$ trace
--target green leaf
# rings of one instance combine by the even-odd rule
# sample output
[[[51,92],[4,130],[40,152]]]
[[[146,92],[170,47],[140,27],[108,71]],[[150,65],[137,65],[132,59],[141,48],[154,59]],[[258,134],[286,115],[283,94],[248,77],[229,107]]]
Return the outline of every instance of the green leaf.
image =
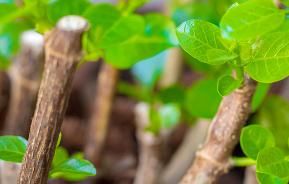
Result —
[[[145,17],[145,26],[142,34],[133,35],[125,41],[119,44],[114,45],[105,49],[104,57],[107,62],[118,68],[124,69],[130,67],[138,62],[148,58],[152,57],[169,48],[175,45],[174,35],[172,23],[165,17],[157,14],[152,14]],[[162,17],[163,23],[159,23]]]
[[[270,147],[272,148],[266,148],[260,151],[257,158],[257,164],[256,171],[260,173],[263,173],[279,177],[280,179],[287,178],[288,180],[289,174],[289,161],[286,161],[285,158],[285,154],[280,149],[275,147]]]
[[[158,37],[157,37],[136,36],[120,44],[107,48],[105,54],[105,59],[107,63],[111,64],[116,67],[122,69],[130,68],[130,67],[138,62],[151,57],[161,52],[170,47],[172,45],[166,42],[162,38]]]
[[[67,151],[62,147],[57,147],[55,151],[55,153],[53,159],[52,166],[53,168],[60,164],[68,159],[68,155],[69,156]]]
[[[141,85],[146,87],[150,89],[153,89],[154,86],[158,80],[162,73],[164,68],[166,57],[167,52],[162,52],[164,53],[161,53],[148,59],[139,62],[132,67],[132,73],[136,79]]]
[[[182,106],[184,102],[185,95],[185,91],[184,87],[183,87],[179,85],[174,85],[169,87],[160,89],[161,90],[157,93],[158,99],[160,99],[161,102],[166,103],[174,103],[178,104]]]
[[[52,23],[56,23],[61,17],[68,15],[82,15],[83,13],[90,4],[88,0],[52,0],[54,1],[50,1],[47,12],[48,16],[48,18]]]
[[[189,20],[180,25],[177,30],[177,34],[181,47],[193,57],[202,62],[207,63],[213,65],[218,65],[223,64],[236,58],[237,56],[236,54],[227,50],[223,44],[219,28],[213,24],[200,20]]]
[[[157,36],[161,37],[169,43],[174,46],[178,45],[178,41],[176,35],[175,28],[176,30],[174,23],[167,17],[161,14],[157,13],[148,13],[150,14],[146,14],[144,17],[146,23],[145,30],[145,35],[149,37]]]
[[[289,61],[288,63],[289,55],[289,46],[288,42],[289,32],[278,32],[274,33],[268,34],[262,37],[258,40],[252,45],[253,49],[253,53],[247,66],[245,66],[245,71],[254,79],[260,82],[266,83],[270,83],[275,82],[281,80],[285,78],[289,75]]]
[[[229,75],[226,75],[219,78],[217,86],[218,93],[222,96],[225,96],[229,94],[241,86],[242,82],[241,80],[236,80],[236,79]]]
[[[52,179],[60,178],[71,181],[77,181],[82,180],[90,176],[94,176],[96,173],[96,171],[94,167],[89,161],[81,159],[73,158],[72,158],[63,162],[52,169],[49,174]]]
[[[256,93],[255,91],[254,95],[252,99],[251,106],[252,111],[255,112],[260,106],[263,102],[270,88],[270,85],[268,84],[262,83],[258,83],[256,89]]]
[[[12,162],[21,163],[25,153],[26,152],[27,142],[28,141],[23,138],[18,136],[0,136],[0,159],[6,161]]]
[[[141,16],[137,15],[127,15],[129,16],[125,16],[121,17],[115,22],[106,30],[105,30],[100,42],[100,48],[104,48],[123,42],[131,37],[131,36],[142,33],[144,29],[145,23]]]
[[[260,184],[288,184],[288,179],[284,178],[286,179],[282,179],[276,176],[268,174],[258,172],[256,173],[257,177],[257,178]]]
[[[0,17],[4,16],[17,10],[17,6],[13,3],[5,3],[4,1],[4,3],[0,1],[0,11],[1,9],[0,13]]]
[[[289,153],[289,149],[288,147],[287,140],[289,136],[288,130],[289,128],[289,104],[287,100],[282,98],[278,96],[275,96],[269,95],[262,104],[258,111],[253,120],[254,122],[258,122],[263,126],[269,129],[273,134],[275,138],[277,146],[287,153]]]
[[[6,69],[10,63],[9,62],[16,53],[18,51],[20,44],[20,37],[22,32],[28,28],[28,26],[26,23],[22,22],[11,22],[11,23],[3,25],[0,25],[0,68],[2,69]]]
[[[221,20],[220,27],[222,31],[223,36],[227,38],[241,40],[247,40],[262,35],[271,31],[277,28],[281,25],[284,20],[285,16],[285,12],[278,9],[273,3],[273,1],[260,1],[252,0],[246,2],[239,5],[237,3],[232,6],[226,13]],[[270,24],[267,23],[270,22]]]
[[[180,107],[178,105],[174,104],[166,104],[162,106],[161,106],[159,110],[159,114],[160,118],[161,127],[167,129],[174,127],[177,123],[179,123],[181,115]]]
[[[192,86],[187,92],[185,99],[185,106],[186,110],[190,113],[191,116],[205,118],[213,118],[216,113],[218,109],[219,104],[221,101],[221,97],[218,93],[216,88],[217,86],[217,82],[216,80],[208,79],[204,79],[206,80],[201,80],[194,84]]]
[[[240,140],[241,146],[244,153],[249,157],[256,160],[257,158],[258,153],[263,149],[275,146],[275,141],[273,136],[271,132],[268,130],[258,125],[251,125],[242,129]]]

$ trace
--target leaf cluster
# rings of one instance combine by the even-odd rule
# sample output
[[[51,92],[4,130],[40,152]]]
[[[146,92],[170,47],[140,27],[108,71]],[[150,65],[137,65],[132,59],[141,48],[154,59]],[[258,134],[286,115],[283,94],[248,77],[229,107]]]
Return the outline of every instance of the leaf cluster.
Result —
[[[69,157],[68,152],[62,147],[57,146],[54,156],[51,169],[50,168],[49,177],[51,179],[64,179],[70,181],[78,181],[83,180],[88,177],[96,175],[96,170],[92,164],[88,161],[83,158],[82,154],[75,154]],[[21,137],[17,136],[0,136],[0,160],[17,163],[21,163],[25,154],[27,146],[27,140]],[[60,137],[58,141],[60,143]]]

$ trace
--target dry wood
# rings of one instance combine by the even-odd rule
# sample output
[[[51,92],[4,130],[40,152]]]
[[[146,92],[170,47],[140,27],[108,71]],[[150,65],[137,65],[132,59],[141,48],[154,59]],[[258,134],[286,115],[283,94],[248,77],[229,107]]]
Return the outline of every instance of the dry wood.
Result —
[[[89,125],[88,134],[87,140],[85,148],[85,152],[86,158],[94,163],[97,167],[101,167],[100,166],[101,155],[105,141],[108,129],[109,122],[109,118],[111,113],[112,104],[115,92],[118,76],[119,71],[110,65],[105,63],[103,63],[100,70],[99,77],[97,83],[97,88],[94,105],[94,109],[92,111],[92,115],[89,121]]]
[[[183,184],[210,184],[215,182],[218,178],[220,176],[228,171],[230,165],[229,163],[229,159],[235,146],[238,142],[241,129],[245,124],[250,112],[250,105],[251,99],[255,91],[256,83],[250,79],[246,78],[242,87],[236,90],[228,96],[224,97],[217,113],[211,124],[206,142],[202,148],[197,153],[196,158],[192,166],[188,172],[180,183]]]
[[[21,43],[21,49],[20,54],[16,58],[13,63],[10,69],[9,74],[11,81],[11,94],[9,108],[5,123],[4,133],[7,134],[18,135],[28,137],[29,130],[32,116],[35,108],[37,95],[39,88],[44,61],[43,48],[44,41],[43,36],[33,31],[28,31],[23,33]]]
[[[46,184],[47,182],[49,172],[61,126],[67,106],[68,99],[70,95],[72,81],[77,65],[81,58],[81,37],[87,26],[87,22],[83,18],[76,16],[68,16],[63,18],[58,22],[57,27],[50,32],[46,37],[45,50],[45,59],[44,74],[41,83],[36,108],[32,122],[30,131],[28,147],[26,152],[18,181],[18,184]]]

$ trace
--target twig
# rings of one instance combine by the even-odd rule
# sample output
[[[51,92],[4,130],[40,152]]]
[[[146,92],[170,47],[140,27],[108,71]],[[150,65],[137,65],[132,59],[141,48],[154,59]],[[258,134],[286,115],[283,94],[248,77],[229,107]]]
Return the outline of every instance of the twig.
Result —
[[[245,171],[245,175],[244,184],[258,184],[258,182],[256,176],[256,167],[254,166],[249,166],[251,167],[247,167]]]
[[[27,151],[24,160],[18,180],[18,184],[47,184],[48,175],[60,131],[61,126],[67,106],[67,104],[70,94],[72,81],[77,65],[81,58],[81,38],[83,33],[87,27],[87,23],[83,18],[76,16],[68,16],[63,18],[58,22],[57,27],[48,34],[46,38],[45,49],[45,60],[44,73],[39,92],[36,109],[34,115],[31,126]]]
[[[23,33],[21,42],[22,42],[21,52],[15,60],[9,71],[9,75],[11,79],[11,98],[8,113],[6,119],[4,131],[5,134],[10,134],[23,136],[28,137],[29,130],[31,121],[35,107],[36,103],[37,95],[39,88],[44,61],[43,52],[43,47],[44,43],[43,36],[33,31],[28,31]]]
[[[250,112],[250,105],[251,99],[255,91],[256,83],[250,79],[246,78],[242,87],[236,90],[228,96],[224,97],[222,101],[218,111],[211,125],[209,130],[208,135],[206,142],[202,148],[197,153],[196,158],[192,166],[188,172],[180,183],[183,184],[210,184],[215,182],[217,178],[228,171],[230,165],[229,163],[229,159],[233,150],[239,139],[240,132],[248,117]]]
[[[100,166],[100,158],[103,148],[107,133],[108,129],[109,119],[110,115],[117,82],[118,80],[118,70],[108,64],[103,63],[100,70],[99,77],[97,83],[97,88],[93,112],[92,110],[92,115],[89,121],[88,137],[85,148],[85,154],[87,158],[91,161],[98,167]]]

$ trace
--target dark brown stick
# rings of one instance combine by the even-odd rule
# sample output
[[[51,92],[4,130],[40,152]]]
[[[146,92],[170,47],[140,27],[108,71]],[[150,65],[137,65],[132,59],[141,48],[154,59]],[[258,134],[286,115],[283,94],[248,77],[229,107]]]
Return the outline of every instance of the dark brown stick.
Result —
[[[48,179],[48,175],[51,163],[53,158],[56,145],[67,104],[71,89],[71,84],[77,65],[81,58],[81,37],[87,26],[87,22],[83,18],[75,16],[67,16],[60,20],[56,28],[49,33],[46,38],[45,49],[45,62],[44,73],[39,92],[36,109],[31,126],[29,138],[29,142],[27,150],[18,180],[18,184],[46,184]]]
[[[209,130],[207,139],[205,144],[197,154],[194,162],[192,166],[188,172],[180,183],[183,184],[210,184],[215,182],[217,178],[228,171],[230,165],[229,163],[229,159],[235,146],[238,142],[241,129],[245,124],[250,112],[250,105],[251,99],[255,91],[256,83],[250,79],[246,79],[244,83],[243,87],[236,90],[228,96],[224,97],[219,108],[218,112],[215,117],[211,125]]]
[[[118,78],[118,70],[111,66],[105,63],[103,63],[100,70],[99,77],[97,83],[97,89],[95,98],[94,107],[91,118],[90,117],[89,124],[88,135],[86,144],[85,148],[85,152],[86,158],[94,163],[99,168],[101,163],[100,164],[101,155],[106,137],[108,128],[110,114],[111,112],[112,103],[114,96],[117,82]]]
[[[11,80],[11,97],[8,113],[6,119],[4,131],[5,134],[19,135],[21,136],[28,137],[29,130],[32,116],[35,108],[37,95],[39,88],[44,61],[43,52],[43,45],[44,43],[43,36],[33,31],[29,31],[22,34],[22,44],[20,54],[16,58],[13,64],[10,69],[9,73]]]

